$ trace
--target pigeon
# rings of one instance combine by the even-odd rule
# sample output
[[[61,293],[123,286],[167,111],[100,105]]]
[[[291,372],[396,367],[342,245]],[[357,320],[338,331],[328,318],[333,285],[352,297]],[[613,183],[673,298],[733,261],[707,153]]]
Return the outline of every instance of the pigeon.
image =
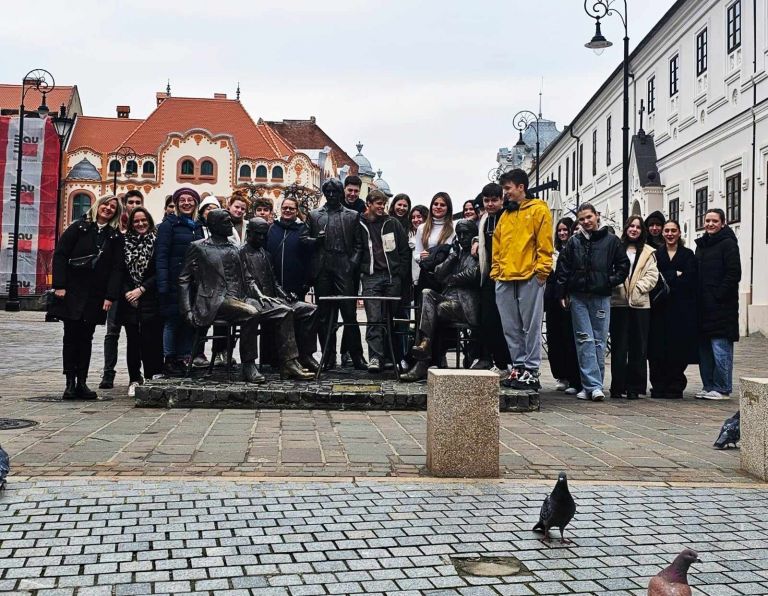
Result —
[[[740,440],[740,411],[737,411],[735,415],[727,419],[722,426],[718,437],[714,444],[714,448],[721,450],[727,448],[731,443],[736,448],[736,443]]]
[[[543,541],[549,541],[549,532],[550,528],[555,527],[559,528],[561,536],[561,543],[570,542],[565,539],[563,535],[563,531],[573,518],[576,511],[576,505],[569,491],[567,481],[567,477],[565,472],[560,472],[557,482],[551,494],[546,497],[542,505],[538,522],[533,528],[534,532],[544,533]]]
[[[648,596],[691,596],[692,592],[687,579],[687,573],[689,568],[692,563],[700,561],[697,552],[690,549],[684,549],[667,568],[660,572],[651,579],[648,586]]]
[[[6,451],[0,446],[0,493],[5,488],[6,482],[6,478],[10,470],[10,459]]]

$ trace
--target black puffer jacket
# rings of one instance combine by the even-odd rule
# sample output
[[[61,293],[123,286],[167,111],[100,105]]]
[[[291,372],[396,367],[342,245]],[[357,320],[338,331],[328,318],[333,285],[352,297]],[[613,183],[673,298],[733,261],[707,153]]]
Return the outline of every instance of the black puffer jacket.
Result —
[[[734,232],[727,226],[714,234],[705,234],[696,240],[696,249],[695,254],[698,264],[698,274],[699,328],[700,336],[711,338],[723,338],[736,342],[739,337],[739,304],[738,289],[741,278],[741,264],[739,248]]]
[[[154,258],[156,270],[156,287],[159,295],[160,311],[163,316],[172,317],[178,314],[178,278],[183,266],[187,249],[193,241],[202,239],[202,228],[190,219],[171,214],[166,216],[157,228],[157,237],[154,249]]]
[[[568,241],[558,257],[558,265],[556,273],[557,295],[558,300],[572,293],[581,293],[605,296],[610,296],[614,287],[623,283],[629,273],[630,263],[620,239],[611,233],[605,227],[591,233],[589,238],[582,232],[575,234]]]

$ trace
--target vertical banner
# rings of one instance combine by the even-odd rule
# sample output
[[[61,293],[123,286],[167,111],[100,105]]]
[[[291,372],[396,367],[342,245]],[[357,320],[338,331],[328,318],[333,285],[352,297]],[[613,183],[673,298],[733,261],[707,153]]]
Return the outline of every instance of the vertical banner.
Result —
[[[15,212],[18,204],[19,210],[18,251],[17,272],[19,283],[19,296],[39,294],[50,287],[51,268],[56,222],[57,190],[59,166],[59,140],[51,120],[25,116],[23,138],[19,136],[19,117],[0,117],[0,191],[2,195],[2,207],[0,214],[0,294],[7,295],[9,291],[13,254]],[[16,196],[16,183],[19,152],[22,160],[21,194]]]

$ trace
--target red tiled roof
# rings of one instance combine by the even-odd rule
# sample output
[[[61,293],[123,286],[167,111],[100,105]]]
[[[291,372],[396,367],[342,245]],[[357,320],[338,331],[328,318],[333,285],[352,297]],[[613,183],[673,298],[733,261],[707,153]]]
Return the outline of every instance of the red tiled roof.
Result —
[[[76,120],[68,146],[67,150],[71,152],[81,148],[90,148],[98,153],[105,154],[112,152],[121,146],[126,138],[144,121],[140,119],[116,118],[85,116],[80,116]]]
[[[18,110],[21,98],[21,85],[7,84],[0,84],[0,109],[9,109]],[[49,107],[51,112],[58,111],[59,106],[63,103],[68,107],[75,90],[75,86],[56,86],[53,91],[46,95],[46,103]],[[34,111],[41,104],[42,94],[34,88],[29,88],[26,94],[25,101],[25,111]]]
[[[130,147],[139,154],[156,154],[159,148],[165,141],[170,132],[184,133],[195,128],[205,129],[213,135],[228,134],[234,137],[240,157],[247,157],[255,159],[279,159],[290,155],[296,151],[290,143],[267,125],[255,123],[239,101],[226,99],[214,99],[170,97],[164,100],[137,129],[124,140],[124,144]]]
[[[351,174],[356,174],[358,170],[356,162],[327,135],[316,123],[315,118],[308,120],[295,120],[269,121],[265,122],[298,149],[322,149],[326,146],[330,146],[339,165],[349,165]]]

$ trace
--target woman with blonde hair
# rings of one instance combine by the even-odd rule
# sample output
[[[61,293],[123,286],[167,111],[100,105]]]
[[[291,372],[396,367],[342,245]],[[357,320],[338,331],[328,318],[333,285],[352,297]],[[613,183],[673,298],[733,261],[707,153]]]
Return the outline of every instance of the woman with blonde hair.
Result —
[[[121,201],[115,195],[106,195],[97,200],[82,218],[72,223],[59,238],[53,257],[53,284],[55,299],[49,313],[62,320],[64,328],[63,345],[63,371],[66,377],[66,387],[62,399],[97,399],[97,394],[86,385],[90,363],[93,337],[95,326],[104,324],[110,307],[120,294],[120,266],[122,255],[122,237],[120,230],[122,207]]]

